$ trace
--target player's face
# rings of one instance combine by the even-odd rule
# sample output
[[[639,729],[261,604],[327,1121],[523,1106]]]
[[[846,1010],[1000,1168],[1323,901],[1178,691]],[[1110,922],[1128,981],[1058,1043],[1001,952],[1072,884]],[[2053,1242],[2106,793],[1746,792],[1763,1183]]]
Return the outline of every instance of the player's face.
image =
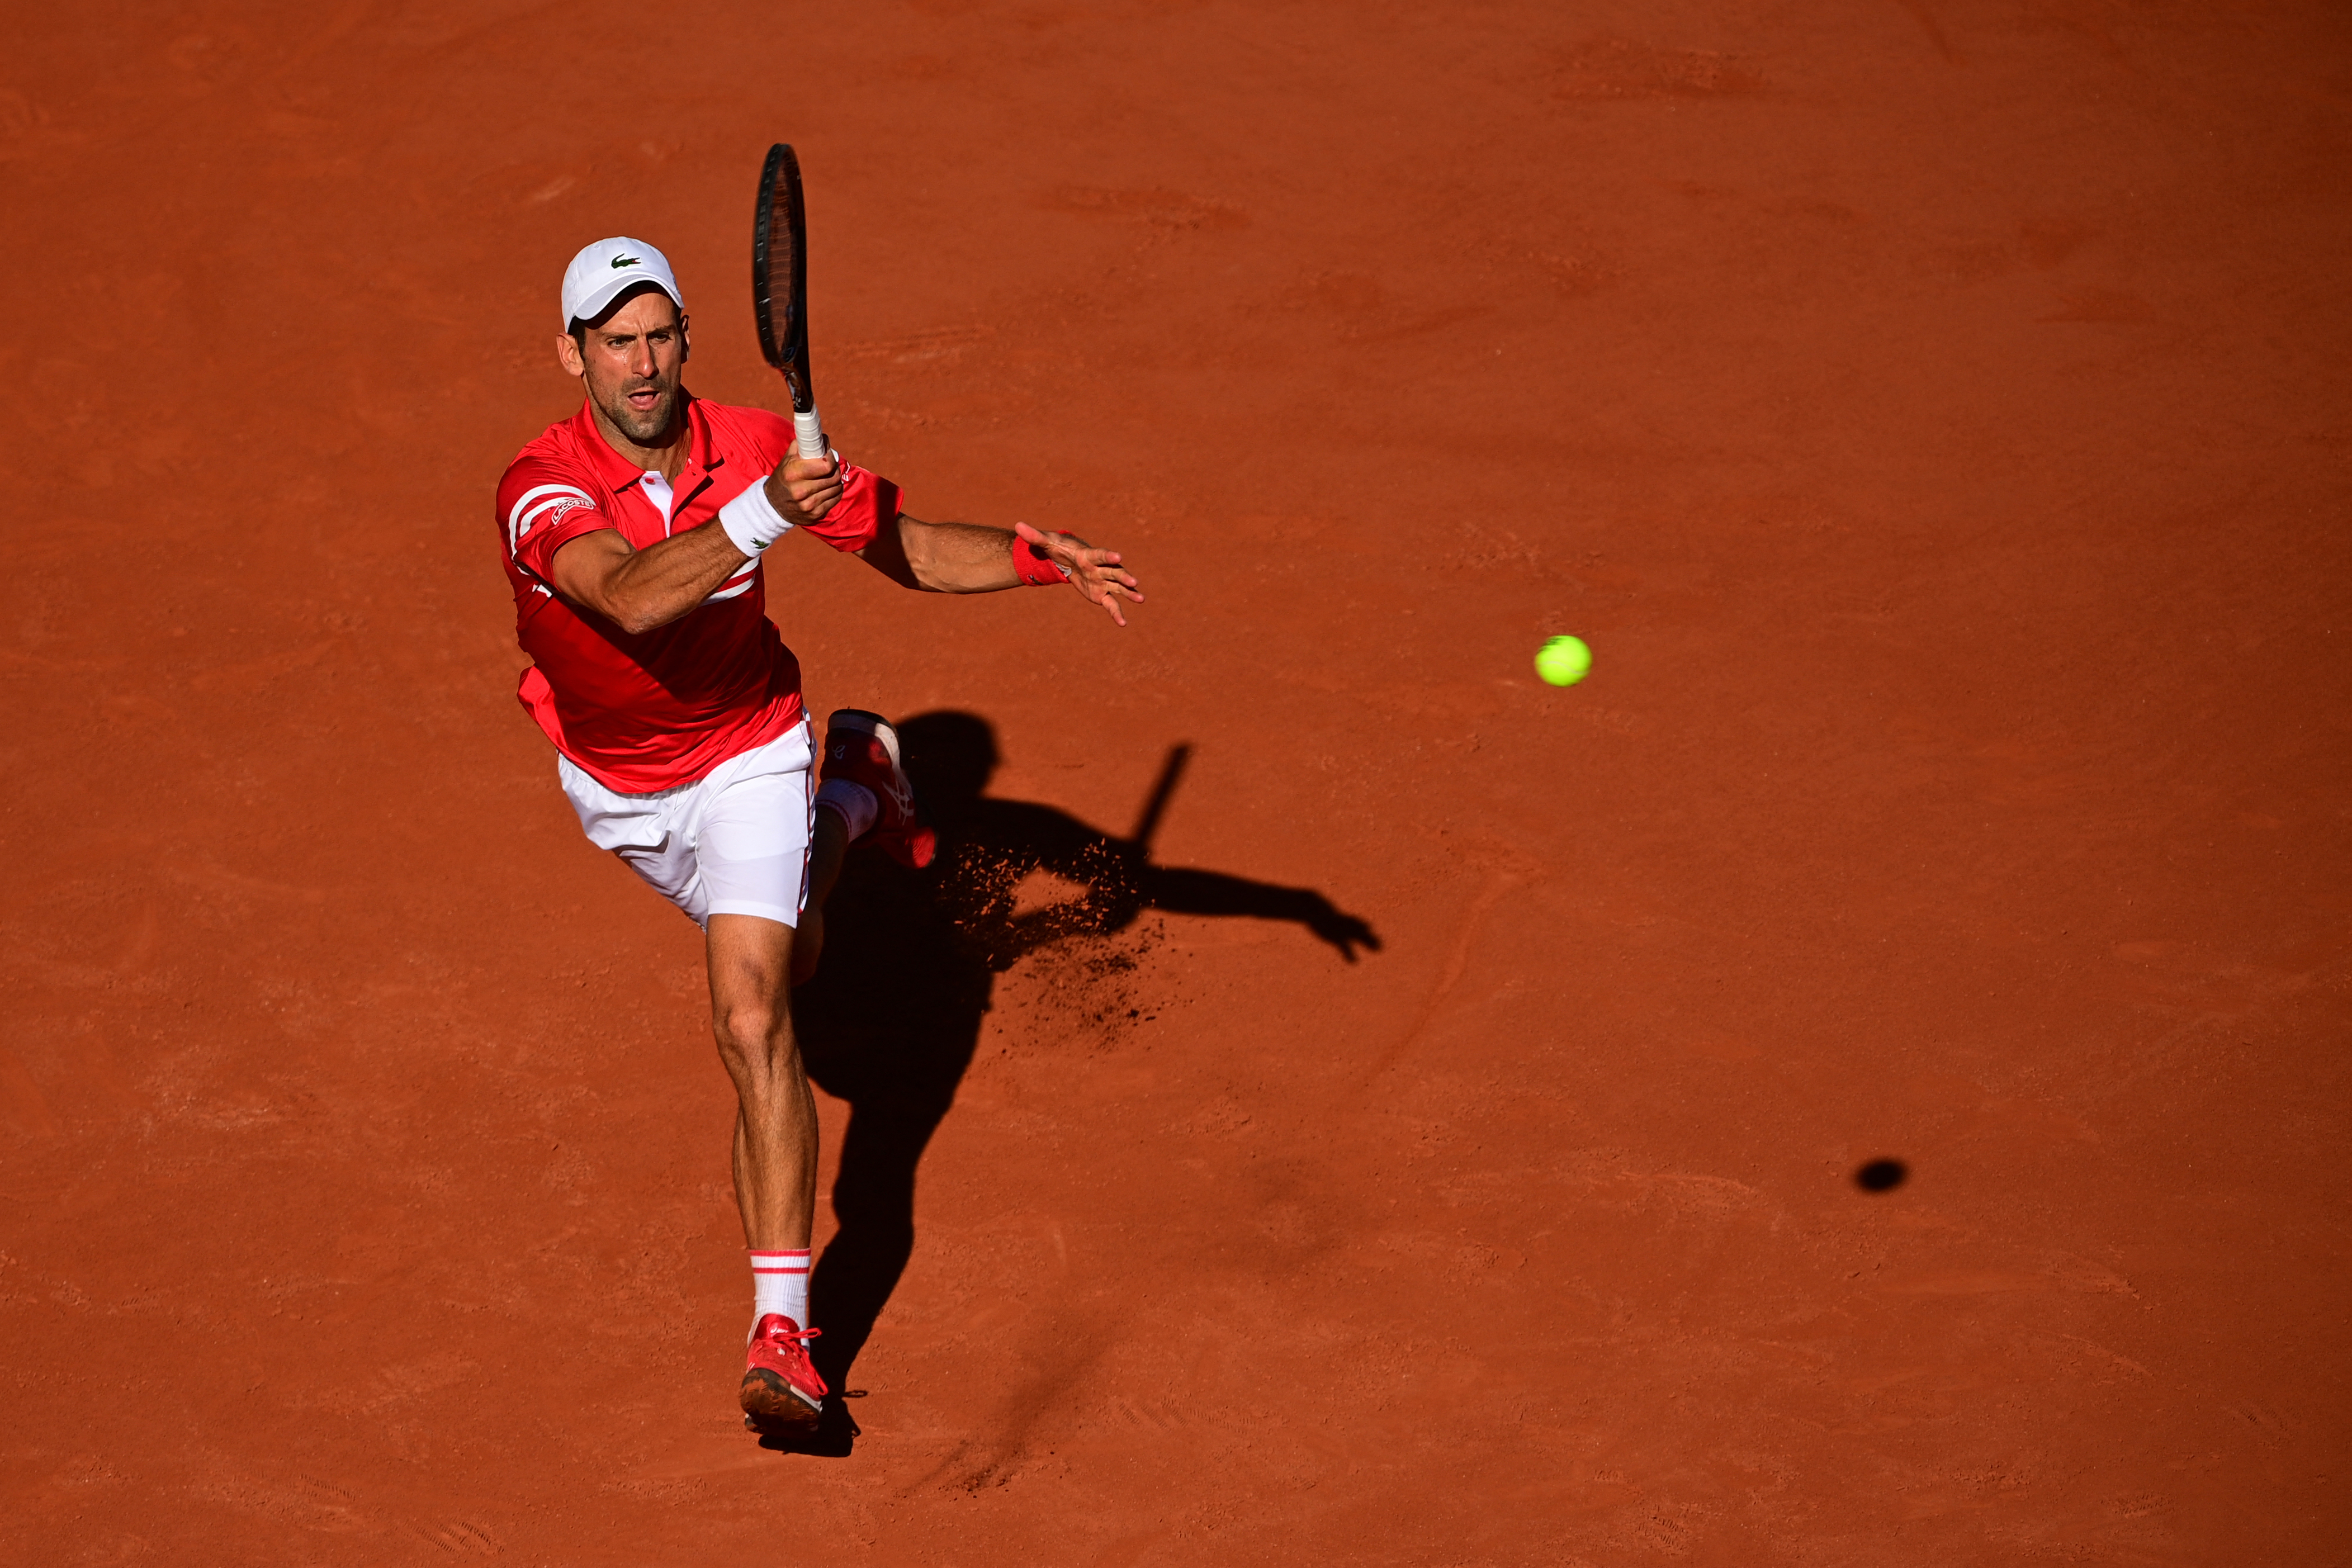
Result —
[[[588,328],[574,354],[565,354],[567,371],[575,356],[590,398],[612,423],[632,441],[646,445],[658,444],[668,434],[678,403],[681,373],[687,348],[686,323],[673,300],[656,290],[637,296],[601,325]]]

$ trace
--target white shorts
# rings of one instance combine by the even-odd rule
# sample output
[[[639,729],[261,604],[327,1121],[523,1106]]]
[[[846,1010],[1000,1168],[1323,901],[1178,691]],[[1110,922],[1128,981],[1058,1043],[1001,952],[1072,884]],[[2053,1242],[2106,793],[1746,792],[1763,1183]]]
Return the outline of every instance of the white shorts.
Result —
[[[778,739],[730,758],[693,783],[650,794],[624,794],[605,788],[568,758],[559,756],[560,781],[590,841],[618,855],[649,884],[701,925],[713,915],[747,915],[796,926],[805,899],[814,805],[812,731],[806,717]]]

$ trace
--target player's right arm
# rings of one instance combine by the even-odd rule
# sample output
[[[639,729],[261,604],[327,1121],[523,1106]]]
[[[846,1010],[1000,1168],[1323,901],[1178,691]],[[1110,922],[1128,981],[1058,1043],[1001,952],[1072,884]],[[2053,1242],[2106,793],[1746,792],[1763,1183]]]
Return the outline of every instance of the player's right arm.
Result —
[[[561,546],[550,562],[554,590],[572,603],[595,612],[628,633],[638,634],[675,621],[697,606],[741,568],[748,558],[719,528],[706,525],[635,550],[617,530],[608,528],[584,533]]]
[[[547,565],[554,590],[571,602],[593,611],[632,635],[650,631],[683,617],[743,569],[749,555],[727,528],[711,522],[637,549],[609,526],[583,532],[557,546]],[[822,518],[839,497],[842,483],[830,459],[804,460],[795,457],[781,465],[766,483],[765,495],[780,521],[800,527]]]

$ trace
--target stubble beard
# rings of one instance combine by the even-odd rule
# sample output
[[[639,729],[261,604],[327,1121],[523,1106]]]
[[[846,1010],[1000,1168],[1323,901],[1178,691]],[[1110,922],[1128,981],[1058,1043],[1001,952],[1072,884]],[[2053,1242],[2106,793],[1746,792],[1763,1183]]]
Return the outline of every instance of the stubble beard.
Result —
[[[627,438],[640,446],[655,446],[668,434],[679,403],[679,388],[675,382],[665,386],[658,382],[638,382],[618,386],[596,401],[607,419]],[[625,402],[628,392],[650,389],[659,392],[660,396],[650,412],[641,413]]]

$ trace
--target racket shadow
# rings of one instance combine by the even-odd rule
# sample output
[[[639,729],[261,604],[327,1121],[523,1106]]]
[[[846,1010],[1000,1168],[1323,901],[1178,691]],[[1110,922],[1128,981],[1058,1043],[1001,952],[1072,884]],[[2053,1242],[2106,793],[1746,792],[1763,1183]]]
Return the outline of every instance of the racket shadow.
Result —
[[[1148,841],[1172,798],[1190,748],[1174,748],[1132,836],[1114,837],[1050,806],[987,795],[999,758],[992,726],[969,712],[922,714],[898,725],[906,768],[940,847],[931,868],[911,872],[877,851],[855,851],[826,907],[826,948],[817,976],[793,994],[794,1024],[811,1078],[850,1108],[832,1201],[838,1228],[813,1270],[811,1316],[824,1331],[811,1351],[829,1385],[841,1390],[913,1254],[918,1168],[971,1063],[999,974],[1045,944],[1116,935],[1148,910],[1290,921],[1303,925],[1350,960],[1381,946],[1370,926],[1315,892],[1151,862]],[[1015,909],[1014,888],[1041,868],[1084,887],[1084,896],[1024,915]],[[837,1397],[814,1437],[770,1444],[825,1454],[846,1454],[856,1430]]]

